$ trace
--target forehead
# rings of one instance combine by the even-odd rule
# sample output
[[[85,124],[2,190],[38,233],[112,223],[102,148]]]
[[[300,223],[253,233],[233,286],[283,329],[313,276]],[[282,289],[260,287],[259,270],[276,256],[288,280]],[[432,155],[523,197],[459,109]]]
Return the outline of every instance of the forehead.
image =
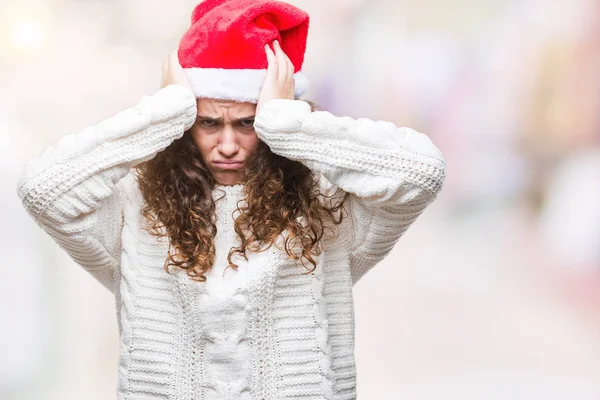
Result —
[[[212,116],[221,116],[225,115],[234,116],[250,116],[254,115],[256,108],[255,104],[247,102],[238,102],[234,101],[204,98],[197,98],[197,109],[199,115]]]

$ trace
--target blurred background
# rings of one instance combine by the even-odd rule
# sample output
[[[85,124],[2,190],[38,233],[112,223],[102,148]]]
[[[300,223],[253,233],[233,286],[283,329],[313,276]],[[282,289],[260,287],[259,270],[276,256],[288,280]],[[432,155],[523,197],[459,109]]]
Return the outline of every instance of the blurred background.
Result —
[[[313,85],[307,96],[335,114],[386,120],[427,133],[447,157],[447,181],[438,199],[412,226],[385,261],[367,274],[355,287],[357,380],[359,399],[441,399],[600,399],[600,3],[596,0],[326,0],[289,1],[308,11],[312,19],[304,70]],[[115,399],[118,338],[113,296],[76,265],[36,225],[21,207],[15,188],[23,164],[66,133],[75,132],[135,104],[141,96],[158,90],[161,64],[186,29],[195,0],[0,0],[0,214],[5,227],[0,246],[4,258],[0,283],[0,399]]]

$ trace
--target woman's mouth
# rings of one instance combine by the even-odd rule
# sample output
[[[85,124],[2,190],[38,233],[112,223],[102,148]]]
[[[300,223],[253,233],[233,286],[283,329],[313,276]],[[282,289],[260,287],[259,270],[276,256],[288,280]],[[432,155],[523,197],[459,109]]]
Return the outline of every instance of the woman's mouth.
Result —
[[[242,162],[228,162],[230,161],[225,162],[221,162],[215,161],[214,163],[218,168],[223,169],[240,169],[244,167],[244,163]]]

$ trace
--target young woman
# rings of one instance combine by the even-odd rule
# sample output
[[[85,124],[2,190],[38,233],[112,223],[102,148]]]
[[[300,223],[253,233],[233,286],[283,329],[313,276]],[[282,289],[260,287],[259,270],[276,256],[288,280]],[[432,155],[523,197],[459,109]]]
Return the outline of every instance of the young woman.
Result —
[[[303,79],[300,75],[309,16],[292,6],[268,0],[208,0],[195,8],[190,30],[164,64],[161,89],[111,118],[67,136],[27,164],[17,191],[27,211],[78,263],[115,294],[120,340],[118,399],[355,399],[354,326],[352,286],[389,252],[408,227],[435,198],[443,183],[445,164],[441,153],[424,134],[386,122],[333,116],[295,98]],[[208,49],[201,59],[232,60],[213,47],[243,32],[245,46],[232,46],[242,59],[254,59],[265,65],[259,85],[247,83],[258,75],[239,68],[189,67],[199,49]]]

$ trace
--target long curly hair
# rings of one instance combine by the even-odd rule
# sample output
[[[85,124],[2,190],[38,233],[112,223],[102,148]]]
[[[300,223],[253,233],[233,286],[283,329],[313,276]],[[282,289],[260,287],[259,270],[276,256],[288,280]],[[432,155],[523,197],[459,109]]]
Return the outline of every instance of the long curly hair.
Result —
[[[227,257],[228,268],[239,269],[231,258],[238,253],[247,260],[247,251],[258,252],[264,251],[275,244],[291,258],[299,261],[309,274],[316,269],[316,258],[323,250],[323,242],[328,231],[335,236],[338,230],[333,227],[340,224],[344,217],[344,204],[349,194],[338,188],[334,193],[321,193],[316,174],[301,163],[274,154],[265,143],[259,140],[257,146],[245,159],[246,172],[243,182],[244,200],[237,203],[238,214],[233,227],[242,244],[231,249]],[[188,130],[183,136],[153,158],[136,166],[135,170],[144,202],[141,212],[146,222],[145,229],[154,236],[169,238],[169,252],[164,265],[165,272],[172,273],[171,267],[184,270],[191,279],[200,282],[206,281],[206,273],[214,263],[216,255],[214,241],[217,232],[215,199],[212,194],[216,184]],[[284,231],[283,249],[277,244],[277,239]]]

